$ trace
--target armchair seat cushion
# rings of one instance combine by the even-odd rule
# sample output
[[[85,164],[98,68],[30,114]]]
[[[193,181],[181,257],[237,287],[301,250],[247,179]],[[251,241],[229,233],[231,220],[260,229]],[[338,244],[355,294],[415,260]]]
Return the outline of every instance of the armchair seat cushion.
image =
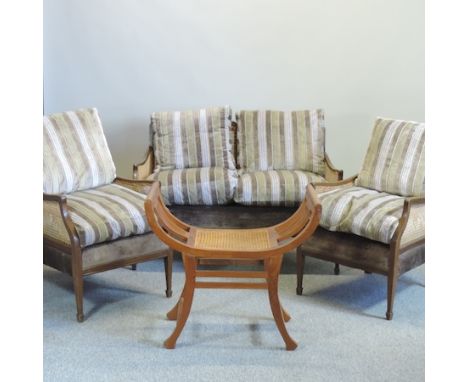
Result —
[[[322,203],[322,213],[320,225],[328,230],[351,233],[387,244],[391,241],[401,218],[405,198],[400,196],[361,187],[355,186],[351,187],[341,187],[318,193]],[[409,217],[408,226],[411,231],[406,236],[405,242],[416,242],[424,237],[424,211],[421,219],[421,214]]]
[[[158,171],[150,178],[161,183],[161,190],[165,203],[169,205],[221,205],[231,203],[233,200],[234,190],[237,184],[237,171],[218,167],[204,167],[200,168],[193,168],[179,169]]]
[[[244,173],[240,176],[234,198],[235,202],[246,205],[269,206],[294,206],[299,204],[304,198],[307,184],[326,181],[323,177],[314,173],[310,172],[294,170],[271,170],[269,171],[256,171]]]
[[[83,191],[78,191],[67,195],[67,204],[69,208],[71,217],[75,225],[80,241],[80,245],[84,247],[103,242],[145,233],[151,231],[147,221],[144,209],[144,205],[145,195],[115,184],[111,184],[100,187]]]

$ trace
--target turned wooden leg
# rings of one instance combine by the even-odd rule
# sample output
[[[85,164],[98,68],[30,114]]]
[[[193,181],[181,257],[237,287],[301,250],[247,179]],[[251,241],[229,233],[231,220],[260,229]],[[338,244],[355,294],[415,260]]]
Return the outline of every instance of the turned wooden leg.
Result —
[[[182,331],[188,318],[191,308],[194,294],[195,284],[196,259],[183,254],[183,259],[186,277],[184,288],[180,299],[176,306],[177,308],[177,320],[176,327],[171,335],[166,340],[164,343],[164,347],[168,349],[174,349],[176,345],[176,342]],[[168,313],[168,317],[173,315],[174,308]]]
[[[302,295],[303,289],[303,282],[304,266],[304,262],[305,260],[304,255],[302,252],[302,248],[298,247],[296,251],[296,265],[297,281],[296,294],[298,295]]]
[[[286,345],[286,350],[296,350],[297,344],[289,335],[286,328],[282,310],[278,295],[278,278],[282,260],[282,256],[276,256],[265,260],[265,267],[268,274],[267,278],[268,292],[272,313],[279,331]]]
[[[335,275],[339,275],[340,273],[340,265],[337,263],[335,263],[334,272]]]
[[[76,304],[77,312],[76,317],[78,322],[83,322],[84,320],[83,305],[83,275],[79,272],[74,272],[73,277],[73,282]]]
[[[172,272],[173,258],[173,254],[171,250],[171,253],[166,257],[164,259],[165,276],[166,282],[166,295],[168,298],[172,296]]]
[[[388,276],[387,283],[388,283],[387,288],[387,306],[386,319],[388,320],[392,320],[393,316],[393,308],[395,293],[398,275],[396,271],[391,271]]]

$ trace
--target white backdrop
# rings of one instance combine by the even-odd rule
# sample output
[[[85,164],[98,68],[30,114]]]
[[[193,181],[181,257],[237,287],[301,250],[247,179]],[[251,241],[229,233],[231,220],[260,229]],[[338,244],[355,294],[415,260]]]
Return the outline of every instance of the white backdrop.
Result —
[[[96,106],[100,113],[119,176],[130,176],[132,164],[141,161],[148,144],[149,115],[153,111],[186,109],[229,104],[234,110],[259,108],[286,109],[323,108],[325,113],[327,151],[336,166],[343,169],[346,177],[359,171],[369,139],[374,117],[379,116],[424,121],[424,0],[198,0],[163,1],[159,0],[44,0],[44,114],[84,107]]]

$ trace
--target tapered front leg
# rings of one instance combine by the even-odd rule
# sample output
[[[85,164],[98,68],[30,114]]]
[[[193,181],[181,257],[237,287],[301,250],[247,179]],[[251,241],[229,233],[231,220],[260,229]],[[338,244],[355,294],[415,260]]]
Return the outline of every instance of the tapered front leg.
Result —
[[[176,327],[171,335],[166,340],[164,343],[165,348],[170,349],[174,349],[176,345],[176,342],[184,327],[188,318],[191,308],[194,294],[195,284],[196,259],[185,254],[182,254],[184,265],[186,278],[184,287],[178,303],[167,315],[168,319],[173,319],[174,315],[177,314],[177,320]]]
[[[268,292],[272,313],[279,331],[286,345],[286,350],[295,350],[298,344],[292,339],[287,331],[285,324],[285,318],[283,314],[284,311],[281,306],[278,295],[278,278],[282,260],[282,256],[276,256],[265,260],[265,266],[268,276],[267,275]],[[288,319],[289,315],[287,315]]]

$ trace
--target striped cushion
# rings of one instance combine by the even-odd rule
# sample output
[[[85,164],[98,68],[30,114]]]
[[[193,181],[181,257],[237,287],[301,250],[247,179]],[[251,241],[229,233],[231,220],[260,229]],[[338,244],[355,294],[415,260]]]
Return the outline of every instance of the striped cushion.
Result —
[[[271,171],[259,171],[246,173],[240,176],[234,198],[237,203],[248,205],[271,206],[294,206],[300,203],[304,197],[307,184],[326,181],[323,177],[310,172],[285,170]]]
[[[84,247],[101,242],[108,241],[133,235],[145,233],[150,231],[146,218],[144,207],[145,195],[115,184],[111,184],[84,191],[78,191],[71,194],[67,195],[67,203],[69,207],[72,220],[76,226],[80,241],[81,246]]]
[[[323,228],[333,231],[347,232],[385,243],[389,243],[398,225],[402,212],[404,201],[404,197],[355,186],[333,189],[319,194],[322,205],[322,212],[320,224]]]
[[[425,123],[386,119],[376,119],[372,136],[364,162],[363,167],[356,181],[356,185],[385,192],[406,196],[420,196],[425,194]]]
[[[218,167],[205,167],[203,168],[195,168],[160,171],[155,174],[154,179],[161,182],[161,191],[166,204],[171,205],[220,205],[230,203],[233,199],[234,189],[237,183],[237,171],[225,169]]]
[[[50,115],[43,118],[43,192],[51,194],[68,193],[109,184],[116,178],[116,171],[103,131],[100,119],[97,110],[93,109],[83,109]]]
[[[276,111],[241,111],[237,117],[238,121],[239,163],[240,167],[249,171],[288,170],[300,170],[312,172],[324,176],[325,167],[324,163],[325,149],[325,132],[322,109],[313,110],[288,112]]]
[[[164,170],[209,167],[219,167],[231,169],[235,169],[235,164],[232,152],[232,143],[230,139],[230,107],[219,107],[194,111],[156,112],[152,114],[150,127],[157,169]]]

